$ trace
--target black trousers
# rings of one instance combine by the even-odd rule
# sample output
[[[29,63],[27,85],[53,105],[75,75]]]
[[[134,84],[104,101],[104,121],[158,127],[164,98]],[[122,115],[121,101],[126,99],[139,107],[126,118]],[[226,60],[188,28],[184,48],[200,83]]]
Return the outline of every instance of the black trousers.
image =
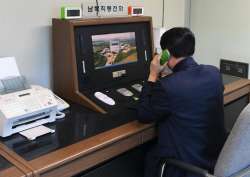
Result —
[[[158,150],[157,145],[154,145],[148,152],[146,156],[145,163],[144,173],[144,177],[158,177],[160,170],[160,165],[161,159],[165,156],[160,155]],[[163,177],[197,177],[196,175],[192,174],[190,174],[182,170],[172,166],[167,166],[165,172],[165,176]],[[171,158],[170,156],[169,158]]]
[[[157,152],[157,148],[155,147],[153,147],[147,154],[146,156],[144,168],[144,177],[157,177],[158,172],[160,163],[160,157]]]

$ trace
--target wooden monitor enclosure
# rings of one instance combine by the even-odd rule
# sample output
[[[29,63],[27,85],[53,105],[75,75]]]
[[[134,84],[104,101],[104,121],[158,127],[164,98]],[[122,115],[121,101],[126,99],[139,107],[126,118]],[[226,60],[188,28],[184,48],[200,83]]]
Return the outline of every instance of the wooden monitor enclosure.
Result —
[[[53,88],[55,93],[64,98],[71,101],[78,103],[87,107],[95,111],[102,113],[107,113],[107,110],[103,107],[97,104],[93,98],[90,98],[88,94],[83,93],[80,88],[81,83],[79,80],[79,75],[77,65],[76,37],[75,33],[77,28],[82,27],[93,26],[119,24],[123,25],[127,24],[146,23],[150,27],[148,35],[150,43],[146,45],[150,46],[150,53],[153,53],[153,41],[152,18],[150,17],[143,16],[139,17],[127,17],[107,18],[85,19],[69,20],[53,19],[53,28],[52,26],[53,34],[53,79],[54,83]],[[92,88],[88,88],[89,90],[94,89],[94,85]],[[153,55],[149,55],[150,57]]]

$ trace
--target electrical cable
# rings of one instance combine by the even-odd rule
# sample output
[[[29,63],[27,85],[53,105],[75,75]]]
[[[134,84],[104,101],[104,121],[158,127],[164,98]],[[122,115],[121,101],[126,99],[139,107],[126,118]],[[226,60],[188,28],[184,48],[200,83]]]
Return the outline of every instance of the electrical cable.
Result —
[[[96,0],[96,12],[97,18],[99,15],[99,2],[100,1]]]
[[[162,0],[162,28],[164,28],[165,16],[165,0]]]
[[[65,113],[58,111],[56,113],[56,119],[60,119],[65,117]]]

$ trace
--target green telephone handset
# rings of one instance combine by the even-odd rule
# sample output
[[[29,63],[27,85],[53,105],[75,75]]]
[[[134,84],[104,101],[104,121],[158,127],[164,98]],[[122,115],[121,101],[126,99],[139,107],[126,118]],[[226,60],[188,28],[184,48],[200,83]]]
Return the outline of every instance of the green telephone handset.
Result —
[[[166,49],[162,51],[160,61],[160,65],[164,65],[170,58],[170,54],[168,50]]]

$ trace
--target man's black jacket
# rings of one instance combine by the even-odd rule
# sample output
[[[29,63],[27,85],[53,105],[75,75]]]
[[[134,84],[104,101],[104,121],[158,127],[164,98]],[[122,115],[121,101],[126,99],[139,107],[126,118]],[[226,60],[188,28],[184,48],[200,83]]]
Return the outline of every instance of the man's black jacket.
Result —
[[[219,70],[216,67],[207,65],[199,65],[194,61],[192,57],[188,57],[176,65],[173,70],[173,74],[170,75],[161,79],[155,83],[149,82],[145,82],[139,102],[138,113],[138,121],[145,123],[157,122],[158,128],[158,152],[159,156],[171,157],[188,162],[203,168],[213,170],[216,160],[225,140],[224,118],[223,105],[223,92],[224,88]]]

